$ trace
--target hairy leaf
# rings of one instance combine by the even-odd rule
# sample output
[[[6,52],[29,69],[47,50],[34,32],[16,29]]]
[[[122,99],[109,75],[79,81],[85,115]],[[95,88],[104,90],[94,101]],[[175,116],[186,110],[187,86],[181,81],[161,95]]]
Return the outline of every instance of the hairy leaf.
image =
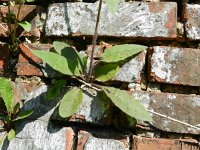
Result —
[[[55,84],[48,90],[47,96],[47,100],[53,99],[54,98],[59,95],[62,88],[66,83],[66,80],[57,80]]]
[[[9,112],[11,112],[14,106],[14,101],[13,92],[10,80],[5,78],[0,78],[0,94],[3,99],[4,102],[7,110]]]
[[[64,74],[69,75],[74,75],[75,70],[71,69],[73,68],[76,68],[75,64],[72,63],[74,62],[67,61],[66,58],[55,53],[51,52],[37,50],[33,50],[32,53],[43,60],[45,62],[54,69]]]
[[[139,45],[133,44],[126,44],[122,45],[117,45],[110,48],[105,49],[105,50],[101,57],[102,57],[102,61],[107,62],[117,62],[122,60],[126,60],[125,59],[134,55],[146,49],[146,46]]]
[[[15,121],[23,119],[29,117],[33,112],[33,110],[26,110],[24,111],[20,111],[17,115],[15,119],[12,120]]]
[[[14,137],[15,139],[16,132],[15,134],[15,130],[11,129],[8,133],[7,137],[8,139],[8,141],[11,141]]]
[[[137,119],[145,121],[152,121],[152,117],[151,116],[144,107],[139,101],[135,99],[125,91],[110,87],[104,87],[103,89],[107,96],[111,99],[114,104],[124,112],[134,118]]]
[[[114,63],[99,63],[96,67],[95,65],[94,74],[93,73],[95,80],[102,82],[108,81],[109,80],[113,78],[119,70],[119,68],[118,64]]]
[[[109,9],[110,9],[113,14],[116,13],[116,12],[118,8],[118,6],[119,0],[106,0],[106,4]]]
[[[22,21],[24,22],[18,23],[25,31],[29,32],[30,31],[32,27],[30,23],[26,21]]]
[[[59,107],[59,113],[61,117],[65,118],[70,116],[77,111],[77,110],[81,104],[82,102],[83,97],[83,93],[82,90],[76,87],[74,87],[74,88],[67,92],[62,99]]]

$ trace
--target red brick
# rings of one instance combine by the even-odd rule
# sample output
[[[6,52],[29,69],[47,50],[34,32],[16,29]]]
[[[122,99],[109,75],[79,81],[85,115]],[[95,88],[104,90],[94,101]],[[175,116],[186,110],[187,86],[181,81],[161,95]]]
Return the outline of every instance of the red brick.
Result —
[[[20,44],[19,46],[21,50],[19,57],[18,63],[26,63],[30,62],[30,59],[35,62],[38,63],[42,63],[42,60],[31,53],[31,50],[50,50],[48,49],[52,48],[52,46],[48,44],[40,44],[34,43],[36,44]]]
[[[22,64],[18,63],[17,66],[17,75],[26,76],[43,76],[43,74],[40,69],[33,65],[26,63],[20,63]]]
[[[151,50],[149,50],[149,63],[148,61],[149,67],[149,71],[148,73],[150,82],[151,81],[164,83],[177,84],[195,86],[200,86],[200,69],[199,71],[200,65],[199,61],[200,59],[200,50],[198,49],[185,48],[171,47],[160,46],[156,46]]]
[[[17,37],[18,36],[22,35],[25,36],[32,36],[38,38],[40,37],[40,18],[39,13],[43,11],[43,8],[39,6],[33,5],[22,5],[19,17],[19,21],[27,21],[31,23],[32,24],[32,28],[30,32],[23,32],[19,30],[17,30]],[[6,6],[4,7],[0,7],[0,13],[1,11],[0,20],[0,29],[2,29],[4,30],[1,30],[0,35],[4,37],[7,36],[6,30],[8,30],[8,28],[6,24],[2,22],[3,17],[5,17],[7,12],[8,12],[8,7]],[[18,10],[18,6],[11,6],[11,11],[17,15]],[[18,33],[18,31],[20,31],[20,33]]]
[[[195,140],[189,140],[171,139],[164,139],[148,138],[133,136],[132,150],[199,150],[198,142]]]
[[[19,56],[17,67],[17,75],[35,76],[43,76],[43,74],[39,68],[35,66],[38,64],[41,64],[42,62],[42,60],[31,53],[31,50],[39,49],[42,50],[49,50],[52,46],[48,44],[20,44],[19,46],[21,50]]]

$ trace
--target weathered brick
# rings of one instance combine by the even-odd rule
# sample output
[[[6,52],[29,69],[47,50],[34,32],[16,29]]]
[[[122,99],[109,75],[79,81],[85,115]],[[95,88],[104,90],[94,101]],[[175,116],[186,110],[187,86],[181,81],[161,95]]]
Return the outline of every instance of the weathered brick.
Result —
[[[25,102],[23,109],[27,110],[31,109],[36,110],[29,118],[31,119],[35,119],[39,118],[47,121],[51,118],[53,120],[65,121],[74,122],[84,122],[103,125],[110,125],[112,120],[112,113],[111,115],[112,108],[108,99],[104,97],[104,98],[100,99],[98,94],[94,91],[89,90],[85,89],[84,92],[83,97],[83,101],[77,112],[70,117],[64,119],[59,116],[57,106],[60,100],[61,100],[67,89],[64,90],[61,95],[50,101],[47,101],[46,98],[47,90],[48,90],[50,86],[45,85],[44,83],[40,83],[40,81],[36,81],[39,79],[34,79],[34,78],[27,81],[22,79],[23,80],[20,79],[16,80],[15,85],[16,90],[15,88],[16,93],[18,93],[18,99],[20,100],[24,100]]]
[[[195,126],[199,124],[200,122],[199,112],[200,110],[200,105],[199,100],[200,102],[200,96],[196,95],[175,94],[171,93],[166,93],[146,92],[136,92],[136,91],[132,93],[132,94],[134,98],[139,100],[142,102],[144,106],[150,110],[172,118],[174,118],[181,121]],[[151,124],[152,126],[164,131],[179,133],[184,133],[199,134],[200,132],[200,131],[197,130],[193,128],[187,126],[159,116],[154,114],[153,117],[153,121]],[[148,127],[148,124],[145,124],[141,122],[137,123],[145,127]]]
[[[39,6],[33,5],[22,5],[21,10],[19,16],[19,21],[27,21],[31,23],[32,25],[32,29],[28,32],[18,30],[17,29],[17,33],[18,37],[19,35],[28,36],[32,36],[36,38],[40,38],[41,33],[42,23],[40,19],[40,13],[43,12],[43,8]],[[8,27],[7,26],[3,21],[3,17],[5,17],[7,12],[8,12],[8,7],[6,6],[2,6],[4,7],[0,7],[0,13],[1,11],[0,18],[0,29],[3,29],[0,32],[0,36],[4,36],[3,37],[7,36]],[[18,11],[18,6],[11,6],[11,10],[16,16]],[[21,32],[19,33],[18,33],[19,31]]]
[[[97,131],[97,132],[94,131],[90,133],[86,131],[82,131],[81,129],[78,134],[78,141],[77,150],[94,150],[98,149],[107,150],[107,149],[112,150],[128,150],[129,148],[129,141],[127,136],[121,135],[117,135],[113,132],[114,133],[110,133],[103,131],[105,132],[101,132]]]
[[[196,140],[192,140],[188,139],[189,140],[173,139],[175,140],[169,139],[164,139],[148,138],[133,136],[132,149],[135,150],[168,150],[199,150],[198,143]]]
[[[82,122],[95,124],[102,125],[110,125],[112,122],[112,107],[110,101],[107,97],[104,96],[103,98],[100,97],[100,93],[97,93],[96,91],[89,89],[85,89],[83,92],[83,100],[80,106],[75,114],[74,113],[71,117],[64,119],[72,122]],[[53,120],[64,120],[60,118],[58,113],[59,112],[55,111],[52,117]]]
[[[142,78],[141,74],[143,73],[145,65],[146,51],[144,51],[136,55],[130,60],[121,67],[119,71],[112,80],[124,82],[130,82],[141,83],[141,78]]]
[[[160,82],[165,83],[178,84],[195,86],[199,86],[200,84],[200,73],[199,69],[200,65],[199,61],[200,59],[200,53],[199,49],[184,48],[170,47],[165,47],[155,46],[151,52],[149,56],[149,77],[150,81]]]
[[[103,4],[101,14],[100,24],[98,34],[104,36],[130,37],[136,38],[140,37],[147,38],[168,38],[166,39],[176,38],[176,33],[177,7],[176,3],[172,2],[149,3],[141,2],[128,2],[130,3],[121,2],[119,5],[119,10],[115,15],[110,12],[107,8],[105,4]],[[88,35],[93,35],[94,31],[95,23],[97,12],[98,3],[59,3],[50,5],[48,9],[48,13],[45,30],[47,36],[51,36]]]
[[[200,16],[200,5],[198,4],[187,4],[185,12],[186,25],[185,23],[186,34],[187,38],[191,40],[200,40],[200,18],[199,20]]]
[[[0,145],[0,149],[3,150],[7,149],[8,150],[42,150],[66,150],[66,128],[64,127],[56,126],[49,122],[38,120],[33,121],[27,119],[24,121],[16,123],[16,138],[14,138],[10,143],[6,140]]]

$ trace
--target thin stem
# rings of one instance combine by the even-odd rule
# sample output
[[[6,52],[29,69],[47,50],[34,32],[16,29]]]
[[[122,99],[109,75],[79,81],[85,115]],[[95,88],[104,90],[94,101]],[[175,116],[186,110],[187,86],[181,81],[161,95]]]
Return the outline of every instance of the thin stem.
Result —
[[[17,40],[16,35],[16,30],[18,26],[18,22],[21,9],[22,4],[21,0],[19,3],[17,15],[15,21],[15,23],[13,33],[13,40],[12,38],[13,42],[13,44],[15,51],[17,47],[17,42],[16,44]]]
[[[97,91],[102,91],[102,90],[84,81],[78,78],[73,78],[75,79],[87,86]]]
[[[95,28],[95,32],[93,38],[92,45],[93,43],[92,48],[92,52],[91,53],[90,60],[89,71],[88,72],[86,81],[89,82],[90,82],[91,75],[92,71],[92,67],[94,55],[94,51],[97,41],[98,33],[97,35],[98,29],[98,28],[100,17],[102,2],[102,0],[100,0],[99,3],[98,11],[96,24]]]

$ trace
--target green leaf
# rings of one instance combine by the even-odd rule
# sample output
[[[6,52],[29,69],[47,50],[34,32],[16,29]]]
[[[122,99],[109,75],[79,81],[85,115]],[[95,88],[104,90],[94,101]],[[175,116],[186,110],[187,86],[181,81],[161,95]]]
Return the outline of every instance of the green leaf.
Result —
[[[11,112],[13,108],[14,102],[13,92],[11,84],[11,81],[5,78],[0,78],[0,94],[3,99],[4,102],[7,110],[9,112]]]
[[[135,99],[125,91],[110,87],[104,87],[103,89],[107,96],[111,99],[114,104],[124,112],[134,118],[137,119],[145,121],[152,121],[152,117],[151,116],[144,107],[139,101]]]
[[[118,7],[119,0],[106,0],[106,4],[109,9],[110,9],[113,14],[117,11]]]
[[[71,115],[77,111],[82,102],[83,97],[83,93],[82,90],[76,87],[74,87],[74,88],[67,92],[62,99],[59,107],[59,115],[64,118],[71,116]]]
[[[119,68],[118,64],[114,63],[99,63],[96,67],[95,65],[94,74],[93,73],[95,80],[102,82],[108,81],[109,80],[113,78],[119,70]]]
[[[65,52],[62,50],[66,48],[71,46],[63,42],[58,41],[54,41],[53,44],[53,46],[56,52],[60,55],[63,55],[61,54]]]
[[[54,83],[53,87],[51,87],[48,91],[47,96],[47,100],[49,100],[54,98],[59,95],[62,88],[66,83],[66,80],[57,80],[55,84]]]
[[[63,42],[55,41],[54,40],[53,45],[55,50],[58,54],[63,56],[67,59],[68,63],[72,62],[74,65],[73,71],[74,70],[78,71],[76,72],[78,73],[82,68],[82,72],[84,70],[84,66],[83,61],[81,57],[77,51],[69,45]]]
[[[46,51],[36,50],[32,50],[32,53],[43,60],[45,62],[54,69],[64,74],[69,75],[74,75],[74,70],[70,69],[77,67],[72,63],[74,62],[68,62],[65,57],[59,55],[55,53]]]
[[[22,111],[18,113],[15,119],[12,120],[15,121],[23,119],[29,117],[33,112],[33,110],[24,110],[26,111]]]
[[[18,23],[25,31],[29,32],[30,31],[32,27],[30,23],[26,21],[22,21],[24,22]]]
[[[13,112],[14,116],[16,114],[20,107],[20,103],[17,103],[14,107]]]
[[[82,57],[81,61],[82,60],[83,67],[83,71],[87,68],[88,56],[87,54],[86,56]]]
[[[126,44],[122,45],[117,45],[110,48],[105,49],[105,50],[101,57],[102,57],[102,61],[105,62],[117,62],[122,60],[126,60],[125,59],[134,55],[146,49],[147,47],[145,46],[133,44]]]
[[[10,142],[13,138],[15,138],[16,133],[15,132],[12,128],[8,133],[7,137]]]
[[[11,122],[11,117],[7,115],[6,118],[6,124],[10,124]]]

